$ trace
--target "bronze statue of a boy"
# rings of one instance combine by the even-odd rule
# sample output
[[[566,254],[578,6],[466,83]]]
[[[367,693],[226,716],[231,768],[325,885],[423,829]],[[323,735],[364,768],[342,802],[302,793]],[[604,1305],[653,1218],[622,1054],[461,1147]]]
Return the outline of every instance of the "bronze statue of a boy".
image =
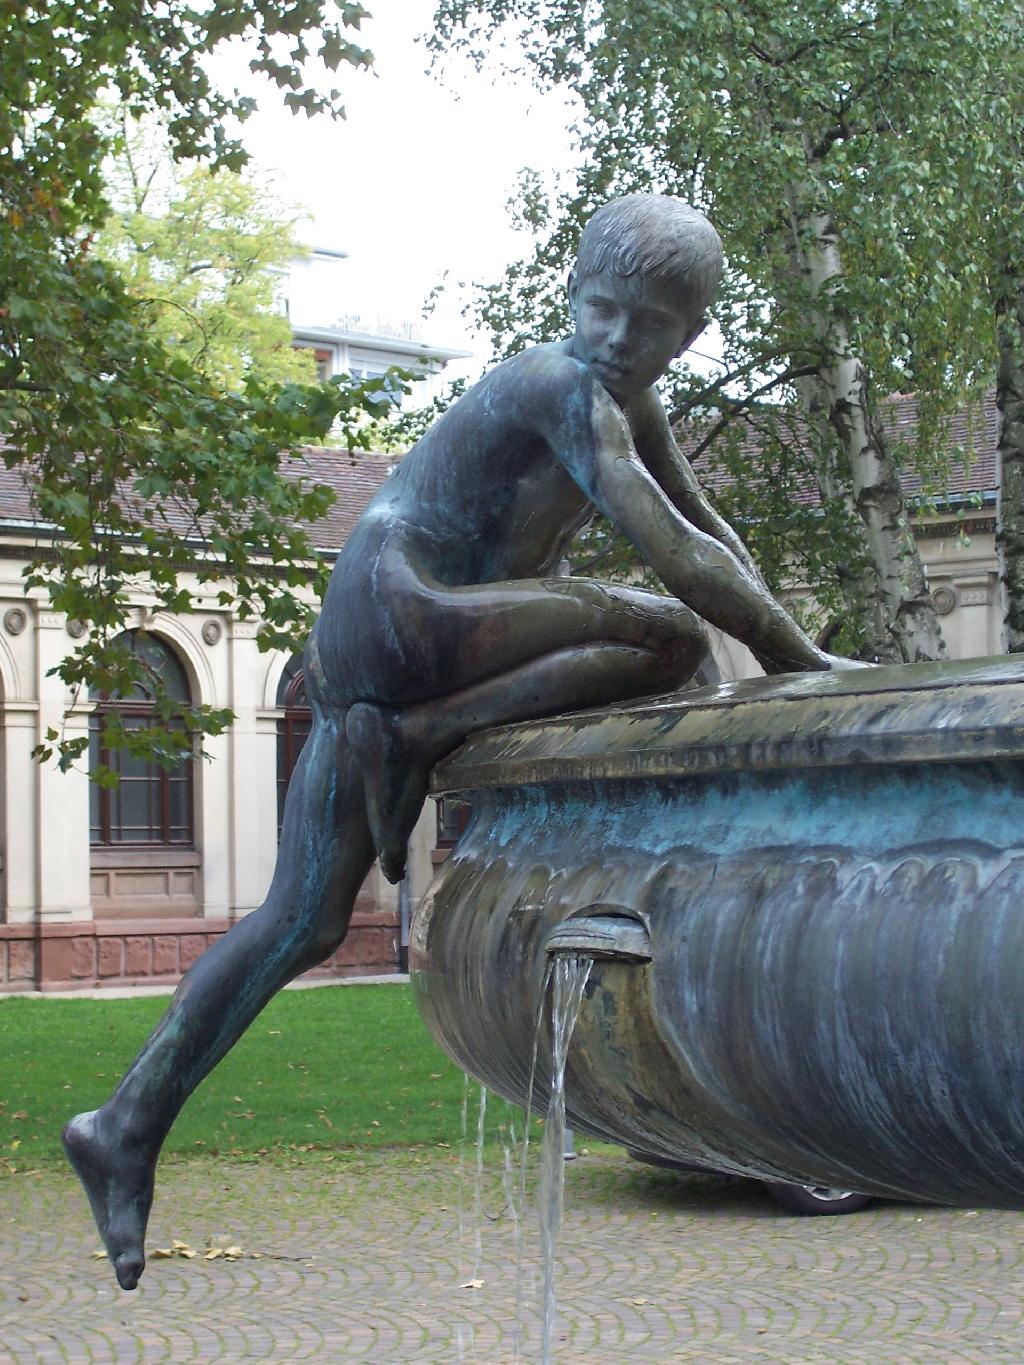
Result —
[[[159,1149],[185,1100],[281,986],[327,957],[344,938],[356,894],[377,855],[392,881],[403,875],[406,842],[423,803],[430,767],[476,729],[675,690],[691,678],[708,652],[701,617],[741,640],[773,671],[825,669],[840,663],[818,649],[770,595],[739,538],[708,504],[673,438],[654,384],[705,327],[704,313],[723,268],[720,238],[701,213],[668,196],[630,195],[598,210],[584,232],[569,291],[575,327],[570,339],[528,350],[499,365],[456,402],[409,453],[370,503],[336,563],[305,663],[314,724],[290,785],[276,871],[264,905],[230,929],[184,976],[166,1014],[107,1104],[70,1121],[64,1147],[88,1194],[121,1288],[134,1289],[144,1265],[143,1243]],[[570,541],[597,509],[613,519],[674,596],[667,597],[620,585],[554,575]]]

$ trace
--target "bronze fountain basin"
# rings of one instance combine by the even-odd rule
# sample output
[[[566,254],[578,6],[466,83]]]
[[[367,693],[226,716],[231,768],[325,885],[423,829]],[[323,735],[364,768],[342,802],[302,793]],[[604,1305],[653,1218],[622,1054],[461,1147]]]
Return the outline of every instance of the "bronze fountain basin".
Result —
[[[570,1124],[650,1156],[766,1179],[952,1204],[1024,1207],[1024,656],[731,683],[612,709],[502,728],[476,736],[434,772],[433,791],[471,803],[470,825],[424,899],[411,929],[410,966],[421,1012],[434,1037],[459,1065],[507,1099],[524,1104],[547,964],[554,953],[587,953],[595,960],[570,1050],[565,1086]],[[538,1089],[542,1100],[549,1085],[546,1033],[539,1048]]]

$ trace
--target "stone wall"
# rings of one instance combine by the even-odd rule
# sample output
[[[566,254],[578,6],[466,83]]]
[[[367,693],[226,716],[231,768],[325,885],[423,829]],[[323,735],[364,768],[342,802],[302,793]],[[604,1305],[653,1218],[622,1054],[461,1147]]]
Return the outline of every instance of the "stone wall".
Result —
[[[147,985],[173,986],[188,967],[230,927],[230,920],[190,919],[149,920],[84,921],[35,927],[27,924],[0,925],[0,994],[33,991],[45,992]],[[306,975],[311,979],[396,972],[399,953],[399,922],[397,913],[357,905],[346,940],[330,959]]]

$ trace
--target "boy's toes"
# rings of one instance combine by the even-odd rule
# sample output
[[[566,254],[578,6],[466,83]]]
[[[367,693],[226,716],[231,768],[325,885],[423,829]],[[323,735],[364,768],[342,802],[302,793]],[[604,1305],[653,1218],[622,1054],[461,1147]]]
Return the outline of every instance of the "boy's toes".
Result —
[[[380,864],[382,872],[388,882],[396,885],[405,879],[406,851],[404,847],[385,848],[380,851]]]
[[[144,1257],[141,1253],[129,1252],[123,1252],[117,1256],[114,1265],[115,1273],[119,1284],[122,1290],[130,1291],[135,1289],[143,1271],[145,1263]]]

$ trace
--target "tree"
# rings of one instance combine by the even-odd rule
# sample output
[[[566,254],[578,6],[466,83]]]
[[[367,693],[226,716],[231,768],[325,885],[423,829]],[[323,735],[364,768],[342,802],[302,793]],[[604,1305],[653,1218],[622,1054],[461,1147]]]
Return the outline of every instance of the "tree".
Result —
[[[994,308],[998,353],[996,396],[1000,419],[997,452],[998,490],[997,543],[1003,604],[1003,646],[1009,651],[1024,651],[1024,26],[1018,6],[1005,6],[1003,31],[1007,38],[993,53],[993,69],[988,88],[988,107],[992,121],[1003,132],[988,169],[990,249],[994,264]]]
[[[300,212],[286,207],[245,173],[175,162],[169,155],[165,130],[158,125],[138,125],[121,112],[116,118],[107,175],[112,213],[96,236],[94,248],[99,257],[117,268],[132,295],[147,302],[149,323],[171,349],[180,351],[224,389],[238,390],[248,373],[275,382],[310,382],[316,378],[316,363],[310,350],[294,348],[289,321],[276,302],[276,286],[281,275],[304,250],[295,234]]]
[[[435,45],[475,45],[512,20],[525,30],[524,47],[540,82],[568,84],[583,104],[579,184],[560,196],[555,222],[533,261],[506,280],[523,298],[516,312],[493,290],[482,310],[505,344],[517,345],[533,324],[542,331],[556,319],[548,282],[569,263],[580,219],[612,193],[655,187],[705,205],[724,236],[731,268],[715,314],[724,331],[727,374],[717,385],[681,381],[676,412],[722,415],[716,448],[731,428],[734,454],[746,423],[759,429],[764,450],[782,450],[794,407],[800,412],[808,476],[816,486],[826,522],[843,527],[844,556],[814,590],[843,599],[851,629],[847,643],[869,657],[909,660],[940,655],[944,647],[900,491],[899,462],[911,459],[932,483],[941,481],[943,422],[989,373],[993,347],[990,281],[975,190],[993,138],[982,97],[989,74],[987,54],[1000,21],[994,3],[960,4],[955,0],[809,0],[779,6],[755,0],[693,0],[686,5],[605,0],[583,8],[552,0],[443,0]],[[911,388],[919,394],[921,419],[915,449],[892,450],[879,414],[878,395]],[[534,188],[524,210],[538,225],[552,213]],[[777,482],[765,474],[757,482],[774,498]]]
[[[1014,276],[1009,276],[1003,293],[996,301],[999,344],[999,366],[997,376],[997,404],[1000,417],[997,457],[999,492],[997,523],[997,545],[1003,601],[1003,646],[1009,652],[1024,652],[1024,271],[1024,267]]]
[[[309,538],[298,527],[325,511],[330,493],[302,479],[300,459],[284,477],[281,453],[321,439],[335,421],[383,410],[387,402],[378,385],[275,383],[250,368],[232,385],[162,335],[150,307],[94,249],[94,236],[110,212],[103,172],[112,138],[94,115],[99,99],[118,99],[132,118],[158,114],[166,123],[172,155],[219,170],[240,170],[246,153],[227,126],[251,112],[252,101],[215,91],[201,62],[226,39],[249,39],[253,68],[277,83],[294,112],[343,114],[337,89],[321,95],[306,79],[302,65],[313,55],[329,68],[368,65],[370,54],[349,40],[366,14],[360,5],[326,0],[219,0],[200,8],[178,0],[24,0],[0,8],[0,426],[7,466],[23,469],[39,520],[51,529],[29,567],[26,585],[46,595],[52,607],[93,627],[57,672],[74,689],[127,693],[136,682],[155,690],[158,714],[170,721],[175,708],[133,657],[113,642],[125,623],[135,582],[142,577],[165,611],[188,610],[184,571],[221,584],[221,602],[260,620],[263,645],[286,644],[308,623],[309,608],[299,590],[320,574]],[[229,722],[229,713],[196,706],[183,713],[185,728],[152,731],[152,753],[171,760]],[[85,746],[52,733],[40,751],[68,766]]]

